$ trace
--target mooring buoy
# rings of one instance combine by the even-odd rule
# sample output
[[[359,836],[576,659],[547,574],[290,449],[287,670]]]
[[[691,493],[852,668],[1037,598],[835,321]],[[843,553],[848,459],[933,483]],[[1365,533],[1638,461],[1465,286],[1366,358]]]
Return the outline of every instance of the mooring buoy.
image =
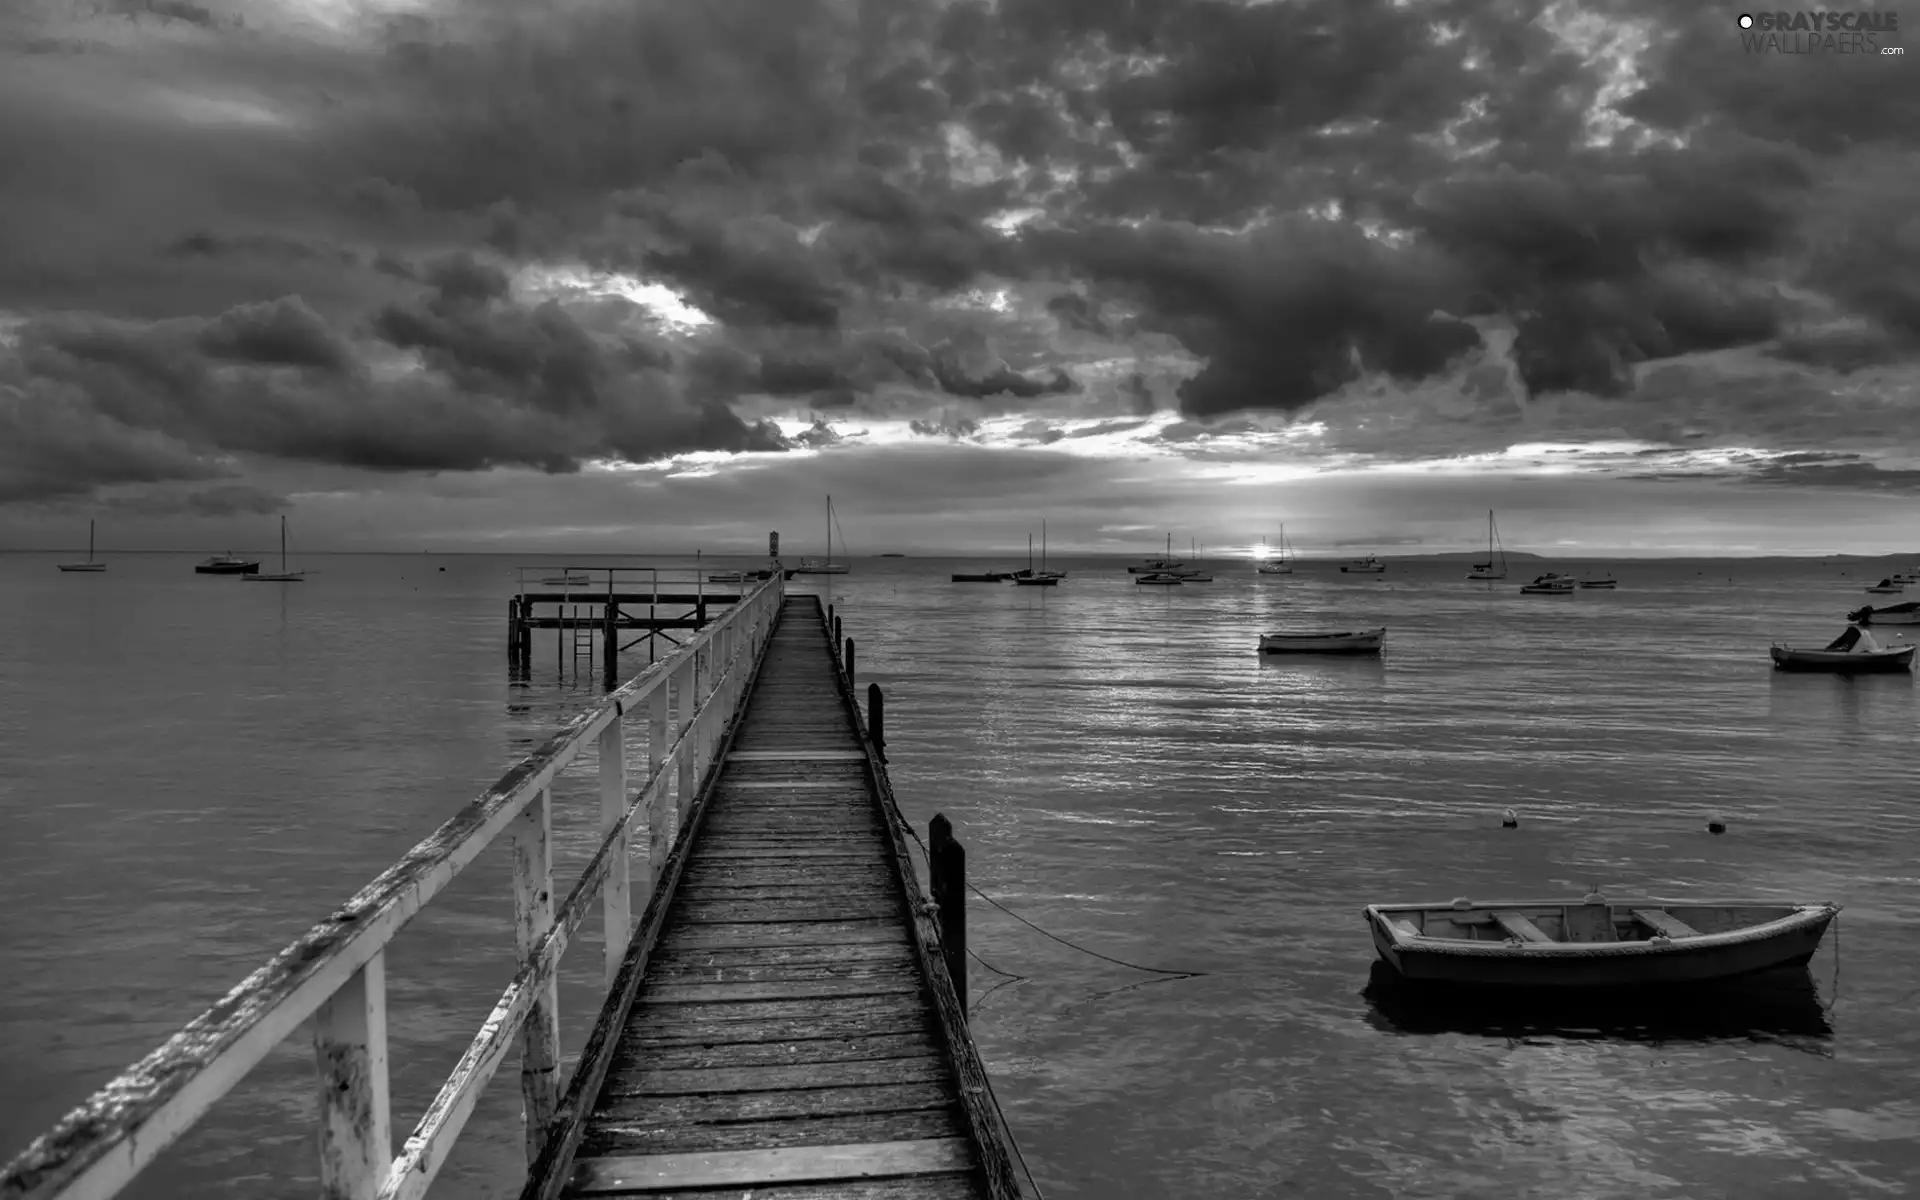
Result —
[[[1511,807],[1505,810],[1501,824],[1503,828],[1511,829],[1517,828],[1518,822],[1516,814]]]
[[[1707,830],[1712,834],[1718,835],[1724,833],[1726,829],[1726,825],[1722,820],[1714,819],[1707,822]]]

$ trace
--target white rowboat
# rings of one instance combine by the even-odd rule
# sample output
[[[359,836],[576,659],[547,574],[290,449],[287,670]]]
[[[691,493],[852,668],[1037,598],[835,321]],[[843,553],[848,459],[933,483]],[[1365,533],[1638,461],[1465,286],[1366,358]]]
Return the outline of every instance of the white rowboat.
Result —
[[[1376,654],[1381,650],[1386,632],[1386,626],[1363,630],[1330,632],[1295,632],[1279,631],[1262,634],[1259,640],[1259,651],[1264,654],[1287,653]]]
[[[1579,901],[1527,901],[1493,904],[1458,900],[1446,905],[1367,905],[1363,912],[1379,956],[1408,981],[1509,987],[1598,988],[1701,983],[1808,962],[1840,906],[1833,904],[1671,901],[1610,902],[1594,893]]]

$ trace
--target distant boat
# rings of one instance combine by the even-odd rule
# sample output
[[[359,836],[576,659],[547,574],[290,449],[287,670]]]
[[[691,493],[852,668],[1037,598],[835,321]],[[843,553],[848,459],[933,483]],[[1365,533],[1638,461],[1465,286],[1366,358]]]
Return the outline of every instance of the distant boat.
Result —
[[[1013,573],[1013,582],[1018,586],[1057,586],[1065,574],[1046,570],[1045,545],[1045,522],[1043,518],[1042,552],[1041,569],[1036,572],[1032,566],[1032,538],[1029,534],[1029,564],[1027,570]]]
[[[1582,899],[1476,903],[1461,899],[1448,904],[1367,905],[1362,911],[1379,956],[1406,981],[1515,988],[1595,989],[1703,983],[1783,967],[1805,965],[1841,906],[1743,901],[1703,903],[1650,900],[1614,903],[1594,893]]]
[[[888,558],[904,558],[908,556],[900,552],[886,552],[878,555],[877,557]]]
[[[1575,591],[1577,584],[1573,578],[1557,573],[1550,572],[1537,577],[1532,581],[1519,589],[1522,594],[1547,595],[1561,595],[1570,594]]]
[[[1258,642],[1261,653],[1375,654],[1380,652],[1386,631],[1385,626],[1365,630],[1330,632],[1296,632],[1278,631],[1262,634]]]
[[[1171,536],[1170,531],[1167,536],[1167,550],[1163,557],[1144,560],[1142,563],[1127,567],[1129,574],[1142,575],[1164,574],[1174,572],[1185,566],[1183,562],[1173,557],[1171,553]]]
[[[1006,581],[1010,577],[1010,573],[998,572],[984,572],[980,573],[954,573],[951,577],[951,582],[962,583],[997,583]]]
[[[1895,577],[1884,578],[1879,584],[1864,589],[1869,593],[1902,593],[1906,586]]]
[[[1881,608],[1866,606],[1846,615],[1849,621],[1863,625],[1877,624],[1890,625],[1920,625],[1920,601],[1910,601]]]
[[[1180,576],[1186,583],[1205,583],[1213,581],[1213,574],[1198,565],[1197,540],[1190,541],[1190,557],[1193,565],[1174,569],[1169,572]]]
[[[1342,565],[1340,569],[1341,573],[1358,574],[1384,574],[1385,564],[1381,562],[1373,555],[1369,554],[1364,558]]]
[[[827,553],[825,559],[804,558],[800,564],[788,570],[786,577],[790,578],[796,574],[809,575],[822,574],[846,574],[851,571],[848,563],[835,563],[832,558],[832,537],[835,518],[831,497],[829,494],[826,501],[827,523]]]
[[[260,565],[258,561],[234,555],[230,553],[209,557],[194,566],[195,573],[225,575],[251,575],[258,572]]]
[[[1494,518],[1494,511],[1490,508],[1488,514],[1488,551],[1487,562],[1473,564],[1465,579],[1471,581],[1496,580],[1505,579],[1509,573],[1504,555],[1504,548],[1498,541]],[[1498,557],[1498,562],[1496,567],[1496,552]]]
[[[1856,673],[1905,671],[1910,669],[1918,646],[1912,644],[1896,647],[1881,647],[1867,631],[1856,625],[1850,626],[1832,642],[1820,649],[1797,649],[1778,642],[1770,646],[1770,657],[1780,670],[1850,674]]]
[[[1261,559],[1256,566],[1256,573],[1263,575],[1289,575],[1293,573],[1293,565],[1288,556],[1288,544],[1286,540],[1283,523],[1280,530],[1280,558],[1276,560],[1268,560],[1266,552],[1266,542],[1263,535]]]
[[[276,573],[265,573],[250,572],[244,577],[249,581],[272,582],[303,582],[305,571],[287,571],[286,528],[286,517],[281,515],[281,570]]]
[[[1578,581],[1578,587],[1586,589],[1613,589],[1617,587],[1617,580],[1609,574],[1598,578],[1586,578]]]
[[[89,538],[87,558],[85,562],[56,564],[61,572],[80,572],[91,573],[104,572],[107,564],[94,560],[94,544],[95,522],[90,518],[89,525]]]
[[[1168,572],[1153,572],[1138,575],[1135,580],[1136,585],[1155,586],[1174,586],[1181,585],[1186,581],[1179,575]]]

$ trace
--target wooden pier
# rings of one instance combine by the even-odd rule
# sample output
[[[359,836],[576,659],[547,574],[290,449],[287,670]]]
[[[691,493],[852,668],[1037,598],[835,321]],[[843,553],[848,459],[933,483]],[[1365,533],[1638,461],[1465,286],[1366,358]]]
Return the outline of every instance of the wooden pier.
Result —
[[[669,630],[696,632],[710,624],[715,607],[736,605],[743,599],[737,583],[733,592],[710,586],[697,568],[681,580],[655,567],[564,567],[558,579],[537,578],[545,569],[520,568],[516,594],[508,600],[507,648],[513,676],[524,679],[530,674],[535,630],[556,630],[556,667],[563,675],[569,666],[599,658],[606,689],[612,690],[618,680],[619,654],[644,643],[653,662],[657,639],[675,647],[683,645]],[[638,631],[639,635],[623,643],[622,634]]]
[[[900,1200],[1036,1200],[966,1027],[963,855],[943,817],[931,823],[935,901],[919,885],[885,768],[883,702],[871,685],[864,720],[855,696],[855,646],[813,596],[787,597],[779,575],[756,585],[678,651],[582,714],[357,895],[27,1148],[0,1172],[0,1197],[71,1200],[115,1195],[287,1037],[310,1020],[317,1074],[320,1193],[328,1200],[395,1200],[424,1196],[487,1083],[517,1044],[529,1166],[520,1200],[602,1197]],[[390,1146],[384,947],[405,922],[494,841],[506,842],[513,866],[519,971],[399,1153]],[[598,747],[601,845],[563,901],[554,903],[550,783],[590,742]],[[570,938],[596,906],[605,925],[607,998],[570,1078],[562,1079],[555,968]],[[630,787],[623,726],[637,718],[648,732],[640,787]]]

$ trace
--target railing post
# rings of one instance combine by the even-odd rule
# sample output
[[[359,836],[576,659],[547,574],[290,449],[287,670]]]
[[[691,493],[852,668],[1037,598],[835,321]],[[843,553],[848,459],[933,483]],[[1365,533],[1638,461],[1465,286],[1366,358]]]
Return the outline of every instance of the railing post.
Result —
[[[635,897],[642,912],[650,901],[654,882],[658,877],[670,850],[674,832],[670,821],[669,782],[660,776],[669,744],[669,680],[662,680],[649,696],[648,728],[649,757],[647,777],[652,788],[649,812],[647,816],[649,861],[644,898]]]
[[[832,621],[832,626],[834,642],[837,646],[843,641],[843,635],[842,622],[840,617],[835,616]]]
[[[868,737],[883,762],[885,761],[884,748],[885,744],[884,729],[884,700],[882,691],[877,683],[870,683],[868,689]]]
[[[313,1027],[318,1083],[321,1200],[374,1200],[392,1164],[391,1129],[383,951],[377,953],[316,1011]]]
[[[929,823],[928,856],[932,897],[938,909],[942,951],[963,1015],[967,1010],[965,892],[965,857],[963,848],[953,836],[951,823],[941,814],[936,814]]]
[[[855,640],[851,637],[846,637],[845,644],[844,666],[850,685],[855,681]]]
[[[630,881],[630,831],[625,822],[628,789],[624,739],[624,710],[617,710],[615,716],[599,736],[600,833],[603,839],[619,828],[602,893],[605,943],[605,975],[607,986],[611,988],[623,960],[632,929]]]
[[[537,944],[554,926],[551,841],[551,789],[543,787],[512,825],[510,834],[514,884],[516,946],[520,963],[529,961]],[[537,1161],[543,1137],[556,1108],[559,1094],[559,1028],[557,1006],[557,976],[551,976],[537,988],[521,1034],[521,1080],[526,1122],[525,1134],[528,1165]]]

